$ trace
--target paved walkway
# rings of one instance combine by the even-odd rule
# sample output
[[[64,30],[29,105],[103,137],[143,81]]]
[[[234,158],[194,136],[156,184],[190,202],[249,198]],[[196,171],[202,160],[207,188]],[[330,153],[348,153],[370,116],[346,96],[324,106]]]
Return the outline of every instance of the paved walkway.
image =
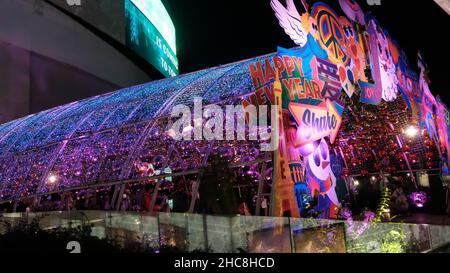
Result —
[[[411,215],[398,217],[393,220],[393,222],[400,222],[418,224],[440,225],[443,225],[450,226],[450,216],[444,215],[419,214],[413,214]]]

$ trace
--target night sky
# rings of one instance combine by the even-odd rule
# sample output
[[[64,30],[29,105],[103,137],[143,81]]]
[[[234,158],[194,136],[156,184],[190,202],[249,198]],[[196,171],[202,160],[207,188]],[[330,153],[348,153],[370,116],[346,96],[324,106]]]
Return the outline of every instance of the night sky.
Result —
[[[174,22],[177,32],[177,50],[180,66],[180,73],[185,73],[275,52],[278,46],[290,48],[295,45],[280,27],[268,0],[163,0]],[[364,10],[372,12],[381,24],[401,46],[406,52],[413,68],[417,67],[417,53],[420,48],[430,68],[431,90],[435,96],[440,95],[446,104],[450,106],[450,79],[447,64],[450,64],[448,31],[450,24],[450,16],[431,0],[412,1],[408,0],[381,0],[381,6],[368,6],[364,0],[358,0]],[[339,15],[344,15],[337,0],[324,0],[331,5]],[[303,7],[300,0],[294,0],[300,13],[304,12]],[[317,1],[306,0],[311,5]]]

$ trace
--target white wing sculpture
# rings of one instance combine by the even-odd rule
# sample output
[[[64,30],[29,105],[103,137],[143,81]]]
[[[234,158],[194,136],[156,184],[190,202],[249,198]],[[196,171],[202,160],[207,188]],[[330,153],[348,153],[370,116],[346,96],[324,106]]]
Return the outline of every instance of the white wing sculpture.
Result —
[[[296,44],[302,47],[307,43],[307,34],[302,24],[300,19],[300,15],[296,8],[293,0],[286,0],[287,8],[277,0],[271,0],[271,6],[275,13],[275,14],[279,21],[281,27],[283,27],[285,31]]]

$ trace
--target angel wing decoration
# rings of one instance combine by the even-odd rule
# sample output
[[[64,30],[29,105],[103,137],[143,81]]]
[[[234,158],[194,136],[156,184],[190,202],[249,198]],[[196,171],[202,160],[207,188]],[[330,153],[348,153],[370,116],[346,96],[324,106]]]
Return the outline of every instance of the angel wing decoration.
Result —
[[[304,28],[302,24],[300,19],[300,15],[296,8],[293,0],[286,0],[287,8],[277,0],[271,0],[271,6],[274,11],[277,18],[278,18],[280,25],[290,37],[296,44],[302,47],[307,43],[307,33]]]

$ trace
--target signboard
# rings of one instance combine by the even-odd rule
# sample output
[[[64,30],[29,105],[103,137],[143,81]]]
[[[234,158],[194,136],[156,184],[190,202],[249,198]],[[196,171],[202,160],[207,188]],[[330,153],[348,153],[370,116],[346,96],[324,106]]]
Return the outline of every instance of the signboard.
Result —
[[[134,51],[158,69],[164,76],[171,77],[178,75],[178,60],[176,54],[176,50],[175,29],[171,20],[160,0],[145,1],[141,0],[125,0],[125,29],[126,33],[125,42],[126,46]]]
[[[300,133],[297,138],[295,144],[296,147],[300,147],[326,137],[330,137],[330,142],[334,143],[340,127],[342,123],[342,118],[331,101],[327,99],[325,103],[323,103],[319,106],[315,106],[295,103],[290,103],[289,106],[290,111],[294,116],[299,126]]]

